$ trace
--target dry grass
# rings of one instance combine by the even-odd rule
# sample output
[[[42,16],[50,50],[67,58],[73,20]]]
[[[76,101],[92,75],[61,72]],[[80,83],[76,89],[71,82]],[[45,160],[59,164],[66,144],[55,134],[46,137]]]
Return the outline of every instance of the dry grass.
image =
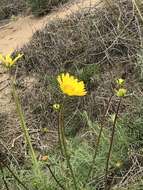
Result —
[[[62,4],[67,2],[69,0],[51,0],[53,1],[49,0],[37,0],[39,1],[31,0],[27,0],[27,2],[32,11],[33,14],[37,16],[43,15],[48,13],[49,12],[55,7],[60,6]]]
[[[1,1],[0,12],[0,20],[9,18],[10,17],[13,15],[17,15],[23,12],[26,8],[26,1],[24,0],[3,0]]]
[[[9,19],[12,15],[17,16],[19,14],[26,14],[33,13],[35,15],[40,16],[46,14],[53,9],[58,6],[59,6],[64,3],[68,1],[69,0],[51,0],[53,1],[45,0],[37,0],[39,1],[31,0],[2,0],[0,8],[0,20],[7,19]]]
[[[137,74],[137,70],[135,66],[136,58],[137,53],[141,47],[142,29],[141,20],[131,2],[127,1],[112,4],[114,12],[113,14],[111,8],[93,9],[89,12],[80,13],[69,18],[63,21],[59,20],[52,22],[42,31],[37,32],[28,46],[22,49],[25,55],[24,59],[19,65],[18,71],[20,78],[19,83],[22,84],[22,79],[27,75],[36,74],[37,83],[33,90],[23,91],[24,102],[27,101],[26,108],[31,110],[41,123],[40,126],[44,126],[48,124],[53,126],[50,105],[57,100],[59,100],[59,95],[57,91],[53,91],[51,83],[58,73],[65,71],[68,71],[73,74],[78,75],[86,82],[89,94],[82,102],[79,102],[79,107],[87,110],[92,117],[102,114],[103,109],[109,96],[114,88],[114,79],[117,77],[125,78],[129,86],[128,87],[130,92],[137,90],[136,82],[138,79],[136,75]],[[50,113],[50,117],[46,117],[49,115]]]

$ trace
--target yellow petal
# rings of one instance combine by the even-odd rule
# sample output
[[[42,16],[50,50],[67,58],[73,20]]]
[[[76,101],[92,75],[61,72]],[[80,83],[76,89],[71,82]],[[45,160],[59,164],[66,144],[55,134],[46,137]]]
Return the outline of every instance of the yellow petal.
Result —
[[[79,81],[78,83],[78,79],[77,79],[73,76],[68,73],[65,74],[63,73],[57,77],[58,82],[62,92],[67,95],[70,96],[82,96],[86,95],[87,91],[86,93],[84,82],[83,81]]]
[[[9,53],[7,56],[6,54],[6,59],[5,60],[7,64],[11,65],[13,61]]]
[[[5,62],[5,58],[1,55],[3,54],[0,54],[0,60],[1,62]]]

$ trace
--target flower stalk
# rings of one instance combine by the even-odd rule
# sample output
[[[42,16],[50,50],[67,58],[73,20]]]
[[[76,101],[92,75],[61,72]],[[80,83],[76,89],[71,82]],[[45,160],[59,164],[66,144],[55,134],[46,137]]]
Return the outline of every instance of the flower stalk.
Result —
[[[49,164],[47,164],[47,166],[52,176],[61,189],[65,190],[65,188],[59,181],[53,172]]]
[[[83,186],[84,187],[85,187],[87,182],[88,182],[88,180],[90,177],[92,173],[94,166],[95,162],[99,147],[102,134],[103,130],[104,124],[103,125],[106,116],[110,107],[111,102],[113,95],[111,95],[111,97],[109,99],[107,107],[104,112],[104,114],[101,121],[100,129],[99,134],[96,141],[96,145],[93,157],[91,166],[90,167],[88,173],[87,178]]]
[[[15,102],[17,114],[18,114],[20,120],[20,124],[22,131],[23,131],[25,140],[29,147],[30,151],[30,153],[34,167],[35,176],[36,176],[42,180],[41,172],[39,166],[34,150],[32,145],[31,140],[25,120],[24,116],[20,102],[15,86],[15,81],[16,81],[15,77],[11,77],[11,81],[12,94]],[[10,76],[10,72],[13,67],[14,66],[15,66],[17,61],[22,57],[23,57],[23,54],[19,54],[13,59],[11,55],[13,53],[10,53],[5,56],[4,57],[1,53],[0,56],[0,61],[2,64],[7,70]]]
[[[59,132],[60,136],[59,134],[61,145],[61,151],[64,155],[67,163],[67,165],[70,171],[72,179],[73,179],[74,186],[75,190],[77,190],[77,185],[74,173],[72,167],[71,163],[70,162],[70,157],[67,150],[66,138],[65,137],[64,121],[63,106],[61,106],[61,108],[59,112]]]
[[[31,140],[26,124],[24,116],[21,105],[19,99],[15,86],[15,80],[12,78],[11,80],[12,92],[16,107],[16,110],[20,120],[21,128],[24,134],[25,140],[29,147],[32,160],[35,170],[36,176],[38,173],[38,177],[42,176],[41,175],[41,174],[38,163],[34,150],[32,145]]]
[[[117,109],[115,115],[114,121],[113,124],[112,132],[110,142],[109,151],[108,151],[106,164],[105,171],[105,188],[103,189],[108,190],[111,188],[109,187],[108,189],[108,175],[109,163],[112,151],[112,149],[114,141],[115,132],[117,120],[120,106],[121,104],[122,98],[121,96],[117,107]]]
[[[27,188],[27,187],[19,178],[10,168],[10,167],[6,165],[6,167],[8,170],[19,184],[26,190],[29,190],[29,188]]]

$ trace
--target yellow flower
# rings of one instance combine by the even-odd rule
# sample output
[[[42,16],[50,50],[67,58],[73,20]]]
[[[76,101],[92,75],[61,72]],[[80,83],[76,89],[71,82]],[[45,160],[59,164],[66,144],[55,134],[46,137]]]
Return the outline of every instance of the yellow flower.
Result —
[[[54,110],[59,110],[60,108],[60,104],[54,104],[53,107]]]
[[[121,78],[120,78],[116,80],[116,83],[119,85],[123,85],[125,82],[125,80]]]
[[[18,54],[18,56],[13,59],[12,60],[11,54],[6,54],[8,55],[4,56],[1,54],[0,55],[0,60],[2,63],[6,68],[10,68],[15,64],[17,60],[21,58],[23,55],[24,54]]]
[[[119,97],[124,97],[126,95],[127,91],[125,88],[121,88],[118,90],[116,90],[116,95]]]
[[[83,81],[77,81],[79,80],[73,77],[75,76],[70,76],[69,73],[64,74],[63,72],[62,74],[57,77],[58,83],[59,81],[60,88],[64,94],[68,95],[69,96],[82,96],[86,95],[85,85]]]

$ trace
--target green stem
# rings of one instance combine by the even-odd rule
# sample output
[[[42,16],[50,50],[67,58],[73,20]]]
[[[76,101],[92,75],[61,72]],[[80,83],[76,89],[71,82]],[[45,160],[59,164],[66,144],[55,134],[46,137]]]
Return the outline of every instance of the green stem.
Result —
[[[64,153],[67,163],[67,165],[70,171],[73,181],[75,190],[77,190],[77,185],[74,173],[72,167],[71,163],[70,162],[70,158],[68,154],[66,142],[64,127],[64,122],[63,111],[63,107],[62,105],[59,113],[59,126],[61,137],[61,141],[63,148]]]
[[[96,145],[93,157],[91,167],[90,165],[89,171],[87,176],[87,180],[86,178],[84,185],[82,186],[85,187],[87,182],[88,182],[88,180],[90,177],[94,167],[95,162],[99,147],[101,138],[104,125],[104,123],[103,125],[106,116],[110,107],[110,105],[113,95],[109,98],[109,99],[107,107],[104,112],[104,114],[101,121],[101,125],[98,137],[97,138]]]
[[[56,177],[49,164],[47,164],[47,166],[52,176],[56,182],[59,186],[60,188],[61,186],[61,189],[65,190],[64,186],[62,185]]]
[[[25,121],[24,115],[22,109],[17,92],[15,86],[14,80],[13,79],[11,80],[12,84],[12,91],[14,99],[16,105],[16,109],[19,117],[22,131],[23,131],[26,142],[28,145],[30,150],[32,161],[34,165],[36,173],[37,176],[37,173],[40,177],[40,172],[36,156],[32,145],[30,135],[29,135],[27,127]]]
[[[58,122],[59,122],[58,125],[58,139],[61,152],[62,156],[64,157],[63,147],[62,146],[61,134],[60,130],[61,131],[60,125],[61,121],[61,117],[59,115]],[[60,112],[59,113],[60,115]]]
[[[114,121],[112,131],[110,142],[110,145],[107,157],[107,159],[105,171],[105,188],[103,189],[108,190],[111,188],[108,188],[108,173],[109,163],[111,155],[113,145],[114,141],[114,137],[115,133],[116,124],[118,116],[119,110],[121,103],[122,98],[120,98],[117,108]]]
[[[8,170],[19,184],[22,186],[24,186],[22,187],[26,190],[29,190],[26,186],[18,177],[19,176],[16,176],[14,172],[7,166],[6,167]]]

